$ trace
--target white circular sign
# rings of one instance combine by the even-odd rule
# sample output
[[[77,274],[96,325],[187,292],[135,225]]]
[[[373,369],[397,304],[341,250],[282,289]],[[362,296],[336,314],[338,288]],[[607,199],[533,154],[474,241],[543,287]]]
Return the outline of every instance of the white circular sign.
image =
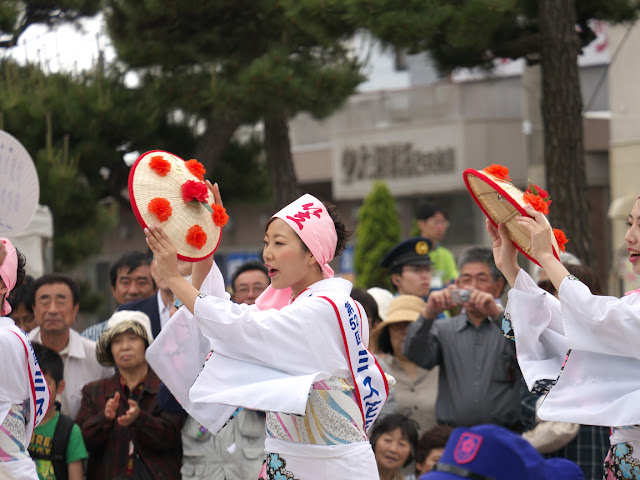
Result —
[[[0,130],[0,235],[7,236],[20,234],[30,222],[37,208],[39,201],[39,180],[35,166],[28,152],[19,141],[9,134]]]

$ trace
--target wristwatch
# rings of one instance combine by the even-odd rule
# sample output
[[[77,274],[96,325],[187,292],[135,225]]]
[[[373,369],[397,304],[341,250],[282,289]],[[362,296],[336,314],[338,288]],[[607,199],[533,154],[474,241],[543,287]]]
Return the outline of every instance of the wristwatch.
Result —
[[[174,307],[177,309],[184,305],[183,304],[180,299],[176,298],[175,302],[174,303]],[[198,298],[205,298],[206,296],[206,295],[202,293],[198,293]]]

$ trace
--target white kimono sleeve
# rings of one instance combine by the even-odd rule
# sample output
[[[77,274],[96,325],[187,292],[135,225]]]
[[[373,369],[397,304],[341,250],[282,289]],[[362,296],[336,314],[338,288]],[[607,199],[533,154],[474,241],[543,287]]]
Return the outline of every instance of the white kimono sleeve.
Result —
[[[0,423],[1,425],[13,403],[21,403],[29,398],[28,373],[26,357],[24,348],[20,341],[12,331],[0,327]]]
[[[640,369],[640,359],[637,346],[640,335],[640,307],[638,295],[617,299],[613,297],[593,296],[585,285],[575,280],[564,280],[560,286],[559,301],[550,295],[536,290],[531,279],[522,271],[518,276],[515,287],[509,293],[509,301],[506,311],[510,315],[515,335],[518,361],[528,386],[532,388],[537,380],[557,380],[541,404],[538,414],[542,420],[609,426],[635,425],[640,423],[640,381],[637,373]],[[570,348],[571,353],[568,359],[565,354]]]
[[[569,348],[603,354],[632,357],[640,360],[640,350],[638,346],[640,342],[640,295],[636,294],[626,296],[620,299],[608,296],[593,296],[585,285],[578,281],[565,279],[560,286],[559,297],[561,302],[566,336]]]
[[[234,406],[192,401],[189,396],[189,391],[201,372],[211,349],[210,342],[201,332],[197,321],[185,307],[181,307],[171,318],[145,352],[148,363],[184,409],[201,424],[216,434],[237,408]],[[210,295],[216,295],[227,300],[229,296],[224,289],[224,281],[218,268],[214,265],[202,285],[200,291]]]
[[[555,380],[559,374],[567,352],[567,344],[564,334],[561,306],[556,298],[538,287],[528,274],[521,269],[513,288],[509,291],[505,317],[511,321],[515,337],[518,362],[528,387],[530,391],[538,380]]]
[[[229,357],[275,368],[293,375],[304,375],[316,372],[324,372],[343,377],[350,375],[344,347],[336,314],[328,301],[315,297],[300,299],[293,304],[278,310],[272,309],[260,311],[254,306],[237,304],[214,297],[209,296],[197,299],[194,310],[201,332],[210,339],[212,348],[215,352]]]

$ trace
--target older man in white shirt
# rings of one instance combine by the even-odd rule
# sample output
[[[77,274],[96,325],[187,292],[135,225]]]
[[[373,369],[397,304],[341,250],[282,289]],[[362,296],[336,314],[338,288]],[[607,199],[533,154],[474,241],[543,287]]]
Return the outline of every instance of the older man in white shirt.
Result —
[[[107,368],[100,365],[97,361],[95,351],[96,343],[83,337],[70,327],[75,323],[79,307],[79,288],[75,280],[64,274],[54,273],[42,276],[34,283],[34,314],[38,327],[30,332],[29,339],[43,344],[57,352],[62,356],[65,365],[64,376],[66,387],[64,391],[58,398],[61,404],[61,412],[74,419],[80,408],[82,387],[89,382],[111,376],[114,372],[113,368]]]

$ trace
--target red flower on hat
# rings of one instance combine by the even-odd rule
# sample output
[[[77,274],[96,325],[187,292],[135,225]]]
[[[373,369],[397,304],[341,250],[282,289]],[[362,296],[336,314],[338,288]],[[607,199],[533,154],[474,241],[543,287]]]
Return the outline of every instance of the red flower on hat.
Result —
[[[184,162],[189,171],[200,180],[203,181],[206,170],[202,164],[195,159],[191,159],[191,160]]]
[[[172,214],[172,208],[169,201],[167,199],[160,197],[156,197],[151,200],[148,205],[148,211],[156,216],[160,222],[166,221]]]
[[[553,232],[556,240],[558,244],[560,250],[563,254],[565,251],[565,246],[568,242],[568,240],[565,234],[562,230],[554,228],[553,227]]]
[[[188,231],[186,237],[186,243],[198,249],[202,249],[202,247],[206,244],[207,240],[207,235],[204,231],[200,225],[193,225]]]
[[[551,202],[548,192],[543,189],[540,187],[530,182],[529,181],[529,185],[526,191],[539,196],[544,199],[550,199],[547,201]]]
[[[152,169],[161,176],[165,177],[171,169],[171,163],[164,158],[164,157],[160,155],[155,155],[157,156],[152,157],[149,163],[150,168]]]
[[[182,195],[185,202],[195,201],[202,202],[206,202],[208,195],[208,189],[205,183],[189,180],[182,185]]]
[[[550,206],[552,202],[549,195],[547,191],[544,190],[540,187],[530,182],[529,181],[529,185],[525,193],[531,195],[540,197],[546,204],[546,211],[535,209],[538,211],[540,211],[545,214],[548,214]]]
[[[220,205],[212,204],[211,207],[213,211],[212,217],[214,222],[218,227],[222,227],[226,225],[228,221],[229,217],[227,213],[225,208]]]
[[[510,173],[508,168],[498,164],[492,164],[491,166],[483,169],[483,171],[492,175],[501,180],[508,181],[512,181],[508,174]]]
[[[541,197],[533,194],[527,190],[524,194],[523,197],[524,202],[528,204],[533,207],[537,211],[543,213],[545,215],[549,213],[549,207],[547,202]]]

